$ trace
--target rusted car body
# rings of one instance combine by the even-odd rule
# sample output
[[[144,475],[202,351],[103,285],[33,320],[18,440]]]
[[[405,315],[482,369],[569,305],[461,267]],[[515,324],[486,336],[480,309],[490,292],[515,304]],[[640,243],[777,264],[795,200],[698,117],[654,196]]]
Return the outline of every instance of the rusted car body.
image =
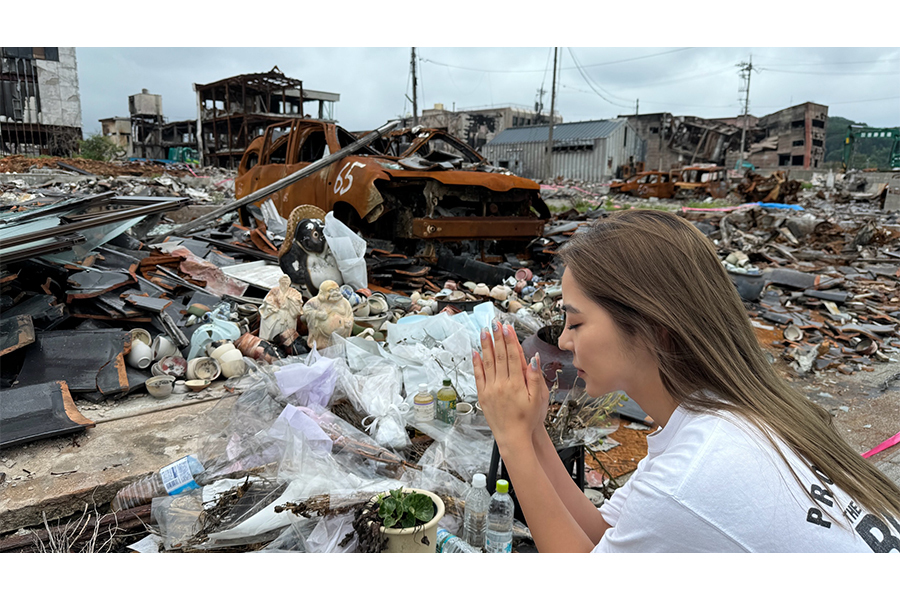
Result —
[[[315,205],[365,234],[388,239],[474,240],[529,239],[542,235],[544,222],[551,216],[541,197],[537,183],[491,166],[476,152],[462,142],[440,131],[417,129],[400,131],[320,170],[261,201],[257,205],[271,198],[279,214],[287,218],[295,207],[306,204]],[[269,126],[264,135],[253,140],[244,153],[235,182],[235,196],[240,199],[356,141],[352,134],[332,123],[312,120],[293,119]]]
[[[730,188],[726,167],[712,165],[698,165],[682,168],[680,174],[679,181],[675,183],[675,191],[676,197],[691,197],[710,196],[717,199],[725,198]]]
[[[653,197],[663,199],[674,198],[675,190],[675,183],[677,179],[677,172],[651,171],[644,171],[630,177],[624,181],[613,181],[610,185],[610,193],[628,193],[634,196],[645,198]]]

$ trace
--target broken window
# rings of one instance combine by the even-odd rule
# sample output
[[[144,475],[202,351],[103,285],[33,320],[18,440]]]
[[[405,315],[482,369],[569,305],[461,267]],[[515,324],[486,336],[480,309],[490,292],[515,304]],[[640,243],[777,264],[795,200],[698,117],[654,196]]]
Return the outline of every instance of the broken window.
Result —
[[[802,155],[797,155],[792,157],[791,165],[794,166],[803,166],[804,162],[804,156]]]
[[[813,119],[811,123],[812,127],[825,129],[825,124],[824,120],[821,120]]]
[[[785,166],[790,165],[790,158],[791,158],[789,154],[782,154],[778,155],[778,166]]]
[[[813,139],[812,142],[813,146],[819,147],[823,147],[824,143],[823,144],[823,140],[819,139]]]
[[[339,146],[343,148],[358,140],[351,134],[340,127],[336,127],[336,134]],[[353,153],[356,155],[377,155],[378,153],[368,146],[364,146]]]
[[[309,133],[299,151],[299,162],[304,163],[309,163],[314,162],[324,157],[326,153],[327,145],[324,130],[315,130]]]
[[[791,129],[804,128],[805,124],[805,120],[796,120],[791,122]]]
[[[653,134],[658,134],[659,132],[659,127],[651,127],[650,129],[650,133]]]
[[[504,168],[509,168],[509,161],[499,161],[499,167]]]
[[[797,140],[793,141],[792,146],[796,147],[799,146],[804,146],[804,140],[802,139]]]

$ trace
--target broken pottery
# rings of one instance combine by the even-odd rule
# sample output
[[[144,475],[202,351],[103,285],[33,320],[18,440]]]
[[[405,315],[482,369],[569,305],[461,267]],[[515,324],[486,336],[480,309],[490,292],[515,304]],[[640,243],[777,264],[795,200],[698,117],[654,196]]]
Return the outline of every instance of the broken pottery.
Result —
[[[319,349],[327,347],[331,344],[331,336],[334,332],[343,337],[348,337],[351,333],[354,321],[352,309],[348,300],[344,298],[337,283],[333,281],[324,281],[319,288],[319,294],[307,302],[303,315],[304,320],[307,324],[309,331],[307,344],[311,349],[314,345]]]
[[[152,377],[145,381],[145,385],[147,390],[150,395],[156,398],[164,398],[169,396],[173,391],[174,387],[175,377],[164,375]]]
[[[153,358],[153,351],[149,345],[138,339],[133,338],[130,351],[126,358],[127,363],[131,366],[138,369],[144,369],[150,366]]]
[[[185,381],[184,385],[191,391],[197,392],[203,390],[211,384],[211,381],[207,379],[193,379]]]
[[[209,357],[199,357],[188,361],[186,376],[191,380],[202,379],[206,379],[213,380],[219,377],[221,370],[219,364],[216,360]]]
[[[158,361],[165,357],[172,356],[179,354],[178,348],[170,338],[160,335],[154,339],[151,348],[153,352],[153,359]]]
[[[138,340],[149,346],[151,346],[153,340],[150,334],[147,330],[140,328],[136,328],[131,330],[132,341]]]

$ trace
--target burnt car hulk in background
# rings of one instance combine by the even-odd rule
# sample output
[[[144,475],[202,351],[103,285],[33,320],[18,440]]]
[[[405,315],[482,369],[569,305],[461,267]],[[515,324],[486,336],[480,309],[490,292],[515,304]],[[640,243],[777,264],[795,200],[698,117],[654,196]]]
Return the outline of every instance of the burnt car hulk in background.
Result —
[[[294,208],[301,205],[315,205],[367,236],[399,240],[529,240],[542,235],[544,222],[550,215],[537,183],[492,166],[471,147],[441,131],[417,128],[395,132],[344,158],[256,203],[271,199],[280,215],[287,219]],[[295,119],[269,126],[264,135],[253,140],[242,157],[235,183],[235,196],[240,199],[354,142],[357,138],[335,124],[312,120]]]

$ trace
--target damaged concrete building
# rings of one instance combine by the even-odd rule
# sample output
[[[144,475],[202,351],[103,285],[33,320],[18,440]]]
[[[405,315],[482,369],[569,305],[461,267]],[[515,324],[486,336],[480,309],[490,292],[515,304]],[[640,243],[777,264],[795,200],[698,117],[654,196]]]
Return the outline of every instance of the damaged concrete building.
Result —
[[[698,162],[725,165],[727,150],[732,147],[738,149],[740,145],[740,128],[731,124],[690,116],[674,116],[670,113],[654,113],[641,115],[619,115],[632,125],[646,142],[646,168],[665,171]]]
[[[635,164],[645,160],[646,144],[634,126],[624,118],[617,119],[564,123],[554,126],[551,177],[562,177],[597,182],[608,180],[619,175],[624,167],[634,168]],[[536,179],[544,179],[549,126],[538,126],[508,128],[483,146],[482,153],[493,165],[506,168],[521,176]]]
[[[0,47],[0,154],[17,154],[36,155],[45,154],[66,156],[76,152],[82,137],[82,117],[75,48],[69,47]]]
[[[418,119],[418,123],[421,127],[440,129],[464,141],[470,146],[480,152],[484,146],[503,131],[509,128],[545,124],[550,122],[550,114],[520,106],[509,106],[459,110],[446,110],[444,104],[436,103],[432,109],[424,109]],[[413,127],[413,119],[409,117],[402,121],[402,127]],[[554,118],[554,123],[562,123],[562,117],[557,113]]]
[[[803,169],[814,169],[824,166],[825,140],[828,106],[807,102],[759,118],[755,124],[748,121],[747,149],[746,160],[758,168],[783,167],[791,167]],[[739,159],[739,147],[728,155],[728,164],[736,164]]]
[[[121,147],[123,156],[152,159],[184,160],[185,156],[195,156],[197,152],[196,119],[168,122],[164,116],[161,95],[151,93],[144,88],[141,93],[129,96],[129,117],[112,117],[100,120],[103,135]]]
[[[270,72],[239,75],[207,84],[193,84],[198,106],[197,134],[201,164],[236,169],[245,150],[251,141],[264,133],[268,126],[293,117],[317,118],[328,121],[334,121],[334,104],[340,100],[340,94],[304,89],[301,81],[287,76],[275,66]],[[304,103],[312,102],[317,105],[316,116],[305,112]]]

